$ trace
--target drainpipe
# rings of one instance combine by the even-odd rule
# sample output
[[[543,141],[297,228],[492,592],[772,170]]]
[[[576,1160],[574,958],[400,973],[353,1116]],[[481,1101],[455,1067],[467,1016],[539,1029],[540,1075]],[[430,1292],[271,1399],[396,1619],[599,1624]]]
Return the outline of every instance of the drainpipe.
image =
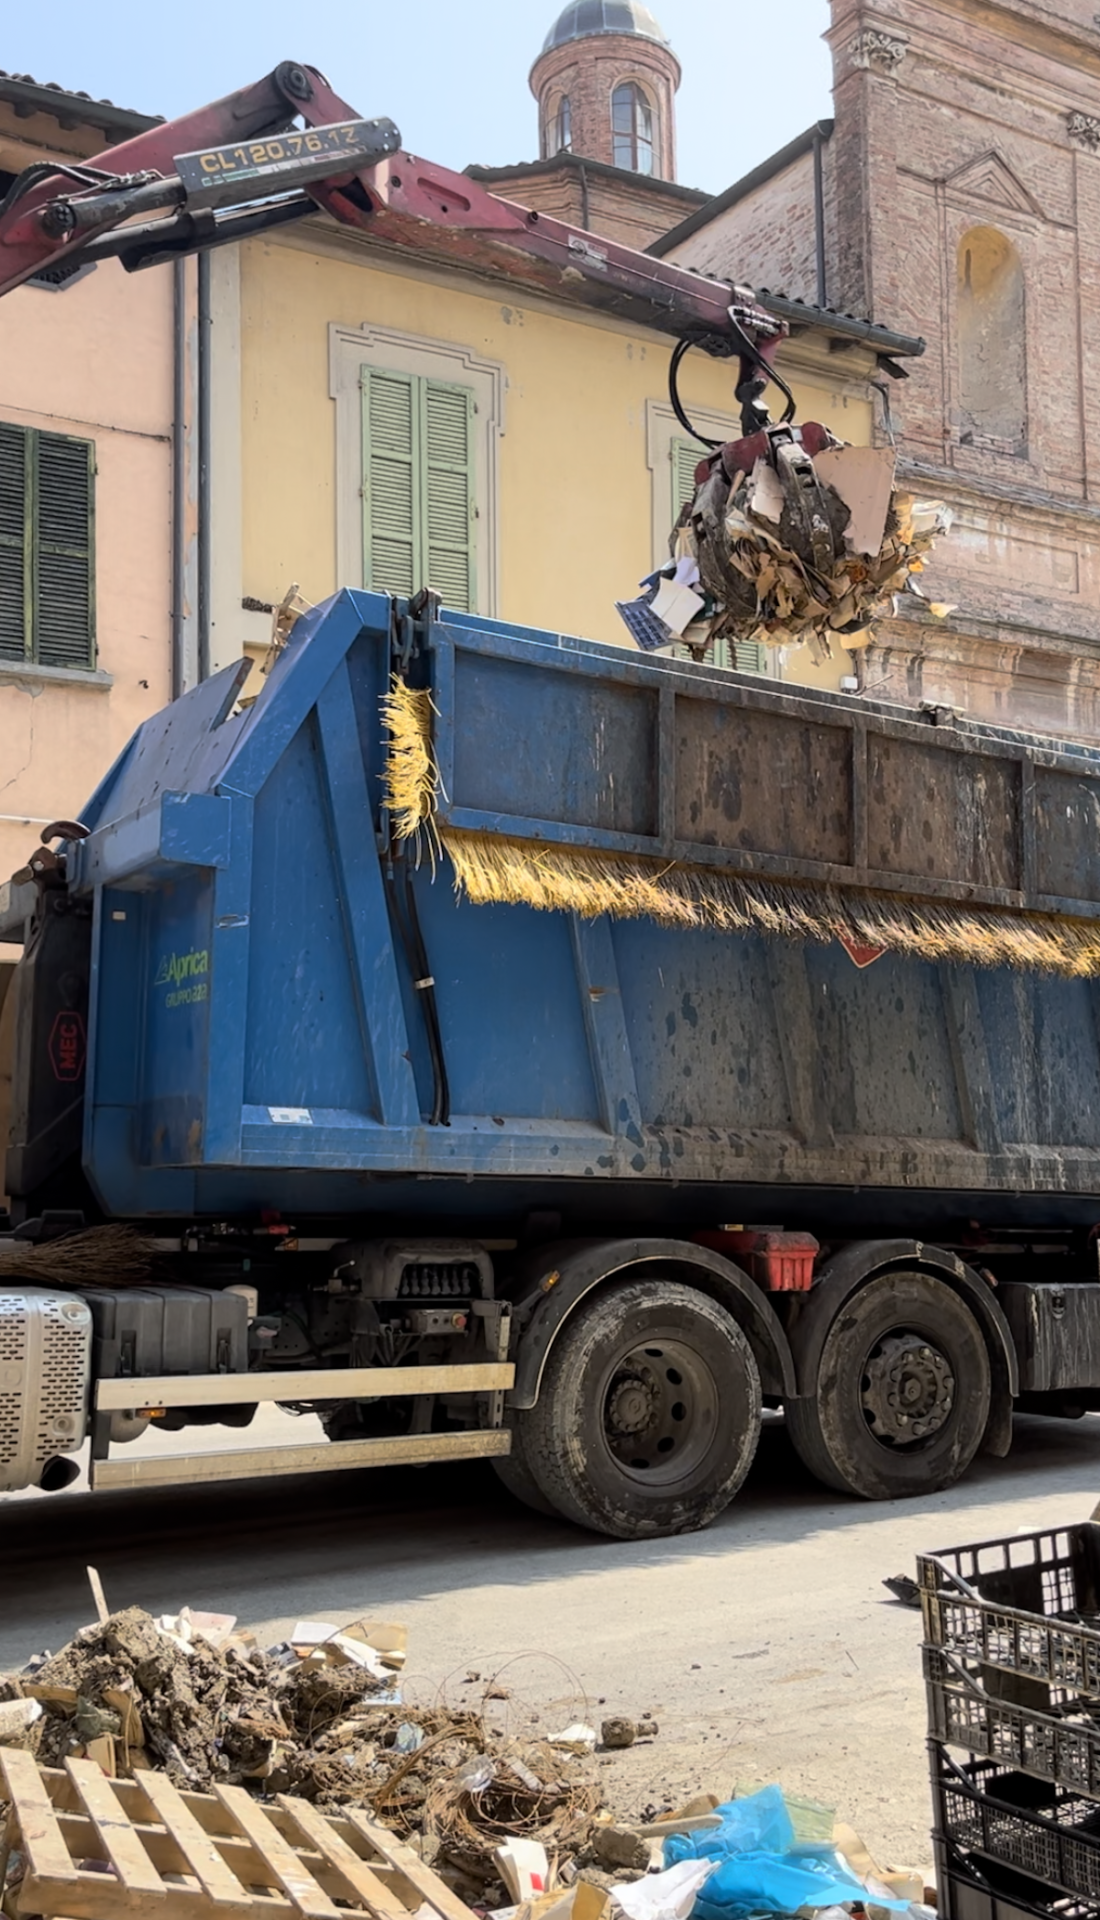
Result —
[[[211,405],[211,339],[212,331],[210,255],[207,250],[198,254],[197,437],[198,448],[197,527],[197,623],[198,677],[200,681],[209,677],[211,668],[212,529],[210,510],[211,488],[210,484],[212,424]]]
[[[819,122],[814,128],[813,147],[814,202],[816,258],[816,303],[820,309],[828,305],[827,290],[823,166],[824,135]]]
[[[582,160],[580,167],[581,207],[581,225],[584,230],[589,230],[589,199],[588,178],[586,168]]]
[[[186,562],[186,509],[187,463],[186,452],[187,374],[186,335],[187,328],[186,267],[183,257],[173,262],[173,427],[172,450],[172,526],[171,698],[177,700],[185,689]]]

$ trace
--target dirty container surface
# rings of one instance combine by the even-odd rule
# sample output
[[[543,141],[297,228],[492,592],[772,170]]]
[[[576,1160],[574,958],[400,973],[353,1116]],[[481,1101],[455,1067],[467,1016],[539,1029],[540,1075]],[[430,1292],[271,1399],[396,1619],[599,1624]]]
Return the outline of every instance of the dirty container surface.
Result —
[[[383,805],[389,740],[379,704],[409,663],[398,645],[405,613],[382,595],[346,591],[300,618],[253,705],[238,706],[247,666],[225,669],[143,724],[81,814],[90,835],[67,849],[70,893],[92,905],[82,1164],[108,1216],[226,1219],[244,1211],[493,1221],[566,1208],[571,1231],[693,1229],[731,1218],[813,1230],[828,1188],[830,1224],[854,1230],[887,1219],[900,1231],[981,1216],[1035,1227],[1095,1222],[1100,1204],[1100,987],[1096,980],[891,951],[860,968],[839,940],[599,914],[456,895],[454,855],[399,853]],[[451,613],[417,631],[414,671],[431,698],[440,836],[516,867],[517,848],[549,849],[557,860],[625,859],[658,874],[687,869],[739,887],[795,883],[917,901],[921,913],[1070,914],[1078,931],[1100,919],[1092,820],[1100,800],[1100,754],[965,722],[934,728],[900,709]],[[777,1267],[761,1249],[767,1278],[805,1284],[806,1260]]]

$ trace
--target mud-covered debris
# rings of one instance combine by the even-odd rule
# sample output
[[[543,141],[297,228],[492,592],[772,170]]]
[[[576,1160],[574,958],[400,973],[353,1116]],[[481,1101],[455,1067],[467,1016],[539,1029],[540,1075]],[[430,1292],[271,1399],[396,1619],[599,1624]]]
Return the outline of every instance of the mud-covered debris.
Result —
[[[601,1743],[607,1749],[621,1749],[631,1747],[638,1736],[639,1730],[634,1721],[624,1716],[612,1716],[603,1720],[601,1727]]]
[[[614,1824],[598,1825],[593,1831],[591,1845],[597,1864],[606,1870],[615,1871],[623,1869],[645,1872],[649,1867],[650,1853],[649,1844],[632,1829]]]

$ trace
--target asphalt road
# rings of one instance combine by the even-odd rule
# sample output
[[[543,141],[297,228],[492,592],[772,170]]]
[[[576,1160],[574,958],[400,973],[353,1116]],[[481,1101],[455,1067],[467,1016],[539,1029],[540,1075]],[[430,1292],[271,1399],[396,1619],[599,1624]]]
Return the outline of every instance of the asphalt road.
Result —
[[[747,1489],[709,1532],[634,1546],[601,1540],[515,1507],[483,1463],[131,1494],[70,1494],[0,1499],[0,1670],[62,1643],[91,1615],[84,1565],[98,1567],[111,1605],[173,1611],[185,1602],[232,1612],[274,1641],[301,1615],[341,1621],[366,1613],[406,1621],[411,1632],[406,1697],[470,1701],[499,1672],[512,1696],[496,1710],[514,1725],[536,1717],[543,1730],[612,1711],[654,1714],[660,1735],[605,1765],[607,1800],[623,1814],[705,1790],[776,1779],[842,1811],[884,1864],[928,1865],[930,1858],[919,1615],[890,1602],[882,1576],[911,1570],[916,1552],[1088,1518],[1100,1489],[1100,1415],[1075,1423],[1019,1419],[1011,1457],[981,1460],[962,1486],[924,1501],[879,1505],[844,1500],[814,1483],[795,1458],[780,1422],[767,1427]],[[264,1416],[277,1440],[305,1437],[274,1410]],[[228,1438],[216,1430],[195,1437],[222,1447]]]

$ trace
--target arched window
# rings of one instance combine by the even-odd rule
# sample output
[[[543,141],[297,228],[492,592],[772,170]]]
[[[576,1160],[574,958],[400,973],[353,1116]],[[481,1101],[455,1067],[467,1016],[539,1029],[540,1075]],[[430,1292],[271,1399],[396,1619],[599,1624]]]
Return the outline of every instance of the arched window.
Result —
[[[958,334],[958,364],[961,442],[995,439],[1022,450],[1027,438],[1025,309],[1025,286],[1022,264],[1013,244],[998,230],[985,226],[970,229],[959,242],[957,258]]]
[[[650,175],[654,168],[654,115],[650,103],[637,82],[623,82],[615,88],[612,95],[613,162],[616,166]]]
[[[563,94],[559,100],[551,124],[551,154],[571,150],[572,141],[571,104],[569,94]]]

